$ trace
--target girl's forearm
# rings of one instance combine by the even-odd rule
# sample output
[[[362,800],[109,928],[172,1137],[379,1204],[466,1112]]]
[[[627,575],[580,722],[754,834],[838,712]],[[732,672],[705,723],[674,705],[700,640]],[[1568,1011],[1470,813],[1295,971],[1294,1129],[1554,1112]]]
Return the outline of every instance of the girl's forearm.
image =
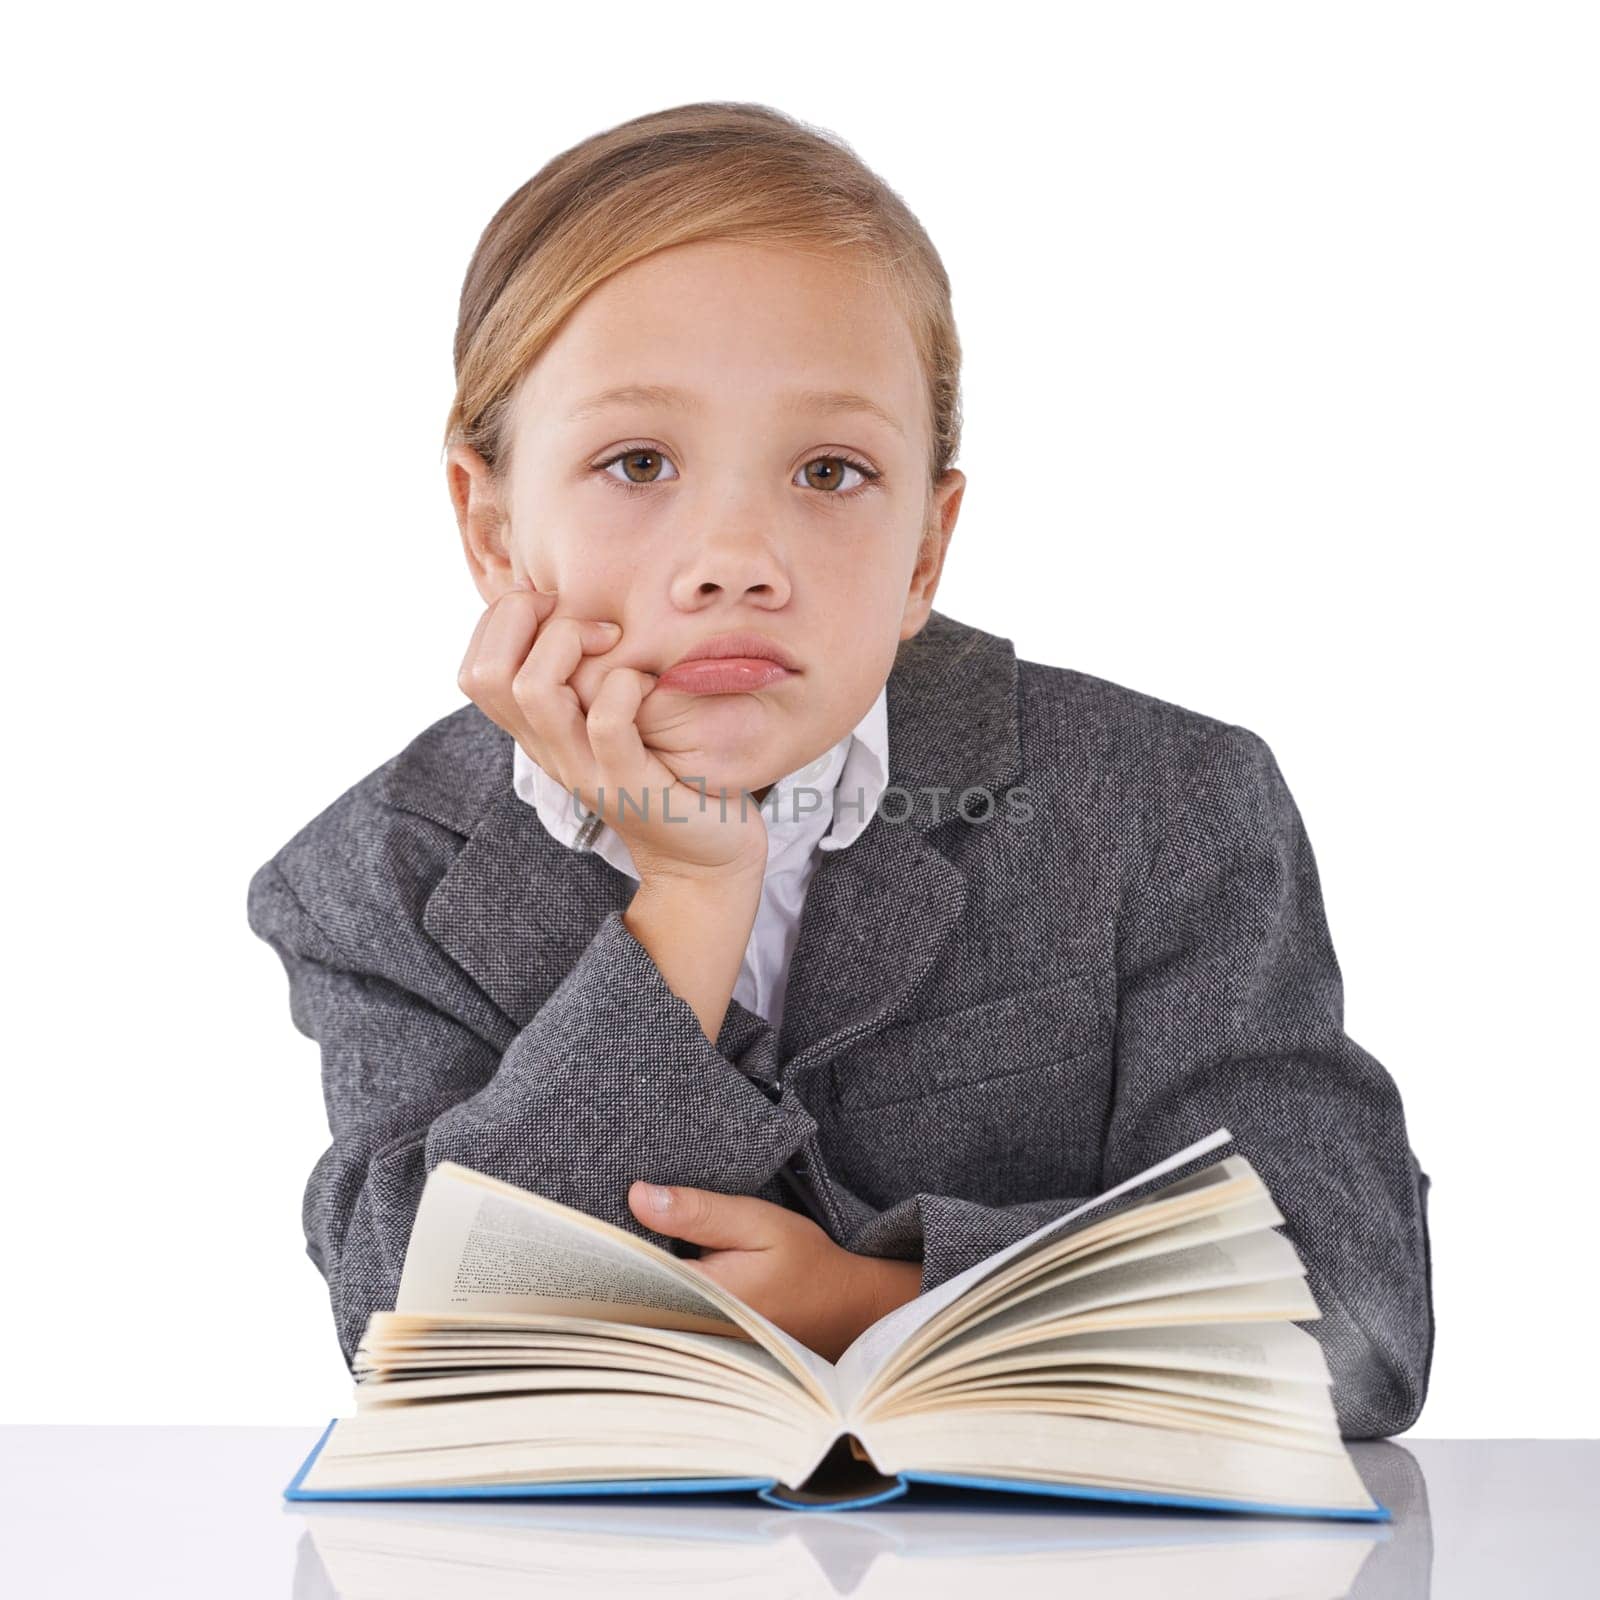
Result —
[[[832,1298],[832,1317],[825,1331],[788,1329],[830,1361],[837,1361],[862,1332],[892,1311],[921,1294],[922,1262],[864,1256],[844,1251],[849,1267],[844,1279],[845,1288]]]
[[[861,1258],[871,1262],[868,1270],[872,1285],[867,1317],[858,1333],[880,1318],[920,1295],[923,1272],[923,1262],[886,1258]]]
[[[757,871],[713,877],[650,877],[643,880],[623,916],[623,923],[650,955],[670,989],[690,1005],[708,1039],[715,1044],[725,1018],[759,906],[764,874]]]

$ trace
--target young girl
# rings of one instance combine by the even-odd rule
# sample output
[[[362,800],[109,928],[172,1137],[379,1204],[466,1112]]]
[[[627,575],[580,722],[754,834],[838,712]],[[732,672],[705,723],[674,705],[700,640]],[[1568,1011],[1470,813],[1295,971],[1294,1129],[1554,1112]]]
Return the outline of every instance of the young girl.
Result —
[[[302,1218],[349,1363],[373,1310],[391,1308],[426,1172],[448,1158],[656,1239],[830,1358],[884,1312],[1224,1124],[1268,1184],[1306,1266],[1345,1436],[1389,1435],[1413,1424],[1425,1398],[1433,1339],[1426,1191],[1393,1079],[1342,1028],[1342,989],[1309,841],[1269,747],[1253,732],[1086,674],[1016,658],[1010,642],[931,608],[960,504],[957,336],[941,259],[905,205],[840,142],[763,106],[709,102],[638,117],[560,154],[501,206],[479,241],[462,292],[446,473],[469,569],[486,604],[459,673],[468,699],[308,822],[251,879],[249,923],[285,963],[294,1024],[320,1043],[331,1144],[309,1175]]]

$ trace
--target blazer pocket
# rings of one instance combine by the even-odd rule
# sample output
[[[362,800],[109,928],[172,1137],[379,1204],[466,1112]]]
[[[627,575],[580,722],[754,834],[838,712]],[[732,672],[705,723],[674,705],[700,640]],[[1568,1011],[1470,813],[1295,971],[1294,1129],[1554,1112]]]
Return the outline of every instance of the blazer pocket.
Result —
[[[1107,1044],[1110,1025],[1099,1008],[1090,976],[1079,972],[940,1015],[893,1024],[855,1046],[831,1063],[830,1098],[839,1110],[862,1110],[918,1101],[958,1088],[1010,1077],[1100,1052]]]

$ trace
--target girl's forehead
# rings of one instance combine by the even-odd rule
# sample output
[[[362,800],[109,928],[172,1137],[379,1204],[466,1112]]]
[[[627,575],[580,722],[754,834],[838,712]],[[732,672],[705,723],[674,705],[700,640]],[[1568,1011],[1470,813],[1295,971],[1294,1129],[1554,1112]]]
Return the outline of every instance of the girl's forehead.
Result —
[[[577,423],[608,411],[644,406],[653,406],[702,417],[710,411],[715,398],[683,385],[629,382],[605,388],[582,398],[559,419]],[[848,415],[867,417],[905,438],[906,428],[901,418],[888,406],[862,390],[787,386],[768,390],[765,397],[775,410],[799,415],[834,416]]]
[[[901,305],[858,264],[813,252],[707,241],[662,250],[629,265],[597,285],[570,311],[517,382],[510,426],[541,433],[549,442],[606,428],[665,426],[737,429],[778,428],[807,418],[849,427],[853,436],[832,441],[890,453],[921,450],[931,404],[917,342]]]
[[[857,382],[842,386],[813,364],[796,378],[767,363],[752,362],[711,374],[678,372],[660,364],[618,370],[639,372],[639,377],[609,383],[595,370],[568,376],[563,383],[543,383],[532,373],[513,410],[513,426],[537,432],[552,443],[637,429],[716,433],[730,437],[749,434],[786,435],[791,427],[839,434],[832,442],[867,449],[883,461],[897,454],[914,454],[921,448],[920,431],[925,425],[916,375],[902,383],[883,383],[850,369]]]
[[[877,369],[893,370],[917,357],[910,324],[896,298],[849,266],[806,254],[757,251],[748,257],[699,256],[686,246],[637,261],[595,287],[568,314],[547,353],[565,352],[567,366],[634,368],[665,359],[681,372],[698,360],[732,363],[740,359],[782,359],[788,368],[818,368],[817,379],[853,381]]]

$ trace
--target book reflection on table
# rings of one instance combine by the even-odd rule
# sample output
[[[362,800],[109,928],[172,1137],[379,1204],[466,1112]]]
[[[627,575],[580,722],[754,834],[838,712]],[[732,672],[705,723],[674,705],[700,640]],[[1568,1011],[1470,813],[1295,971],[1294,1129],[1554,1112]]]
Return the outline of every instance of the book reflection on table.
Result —
[[[380,1595],[386,1600],[495,1600],[515,1594],[600,1600],[651,1593],[692,1594],[699,1600],[770,1595],[802,1597],[984,1596],[1001,1590],[1009,1600],[1083,1594],[1106,1600],[1265,1600],[1276,1597],[1422,1600],[1428,1593],[1426,1508],[1396,1525],[1239,1516],[1040,1500],[924,1488],[915,1503],[815,1517],[762,1508],[740,1494],[648,1501],[325,1502],[293,1507],[306,1523],[292,1600],[347,1600]],[[1384,1490],[1404,1504],[1419,1503],[1420,1473],[1398,1445],[1362,1444],[1389,1468]]]

